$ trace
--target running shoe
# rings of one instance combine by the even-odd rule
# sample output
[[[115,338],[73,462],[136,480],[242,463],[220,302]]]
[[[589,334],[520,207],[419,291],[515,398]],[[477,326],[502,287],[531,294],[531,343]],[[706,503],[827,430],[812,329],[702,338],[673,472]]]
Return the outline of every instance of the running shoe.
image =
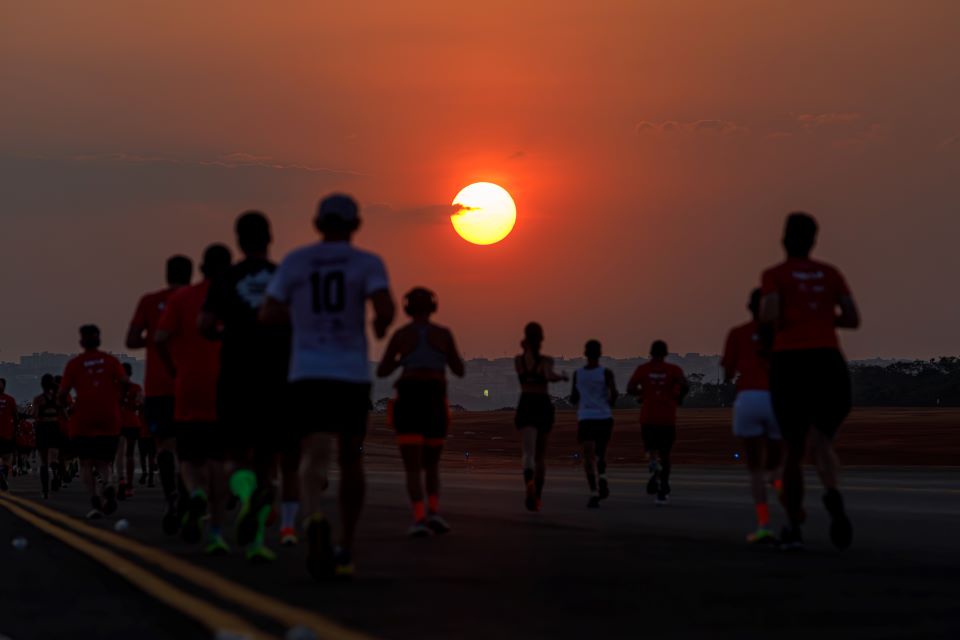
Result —
[[[781,532],[779,543],[779,549],[783,551],[797,551],[805,549],[802,537],[802,533],[799,526],[784,526]]]
[[[435,534],[443,534],[451,532],[451,527],[444,518],[442,518],[439,514],[433,513],[428,516],[427,525]]]
[[[139,484],[142,486],[146,484],[147,480],[147,476],[146,472],[142,472],[139,479]]]
[[[230,552],[230,548],[222,535],[211,535],[204,550],[204,553],[209,556],[217,556],[228,555]]]
[[[599,499],[604,500],[608,498],[610,494],[608,482],[606,478],[599,478]]]
[[[536,495],[535,481],[531,480],[526,483],[525,507],[528,511],[538,511],[537,505],[538,499]]]
[[[329,523],[322,514],[316,513],[308,518],[305,528],[305,533],[308,547],[306,565],[307,570],[314,579],[320,581],[328,579],[336,575],[337,564],[331,539],[331,531]]]
[[[86,519],[99,519],[103,517],[102,506],[100,498],[96,496],[92,496],[90,502],[92,508],[86,515]]]
[[[334,553],[334,576],[339,579],[349,580],[355,575],[355,566],[350,552],[342,548],[338,547]]]
[[[760,527],[754,532],[749,533],[746,537],[747,544],[755,545],[776,544],[777,540],[772,531],[764,527]]]
[[[600,497],[595,495],[590,498],[587,504],[587,508],[595,509],[600,507]]]
[[[168,535],[175,535],[179,528],[181,519],[178,516],[177,498],[175,494],[168,500],[162,521],[162,527],[164,532]]]
[[[132,498],[135,494],[134,490],[133,490],[131,485],[127,485],[126,489],[125,496],[128,499]]]
[[[116,496],[118,500],[125,500],[127,496],[127,484],[125,480],[119,481]]]
[[[280,544],[284,547],[292,547],[298,544],[299,541],[295,529],[292,527],[285,527],[280,529]]]
[[[257,537],[260,527],[260,513],[263,508],[270,508],[269,499],[269,493],[266,489],[262,488],[255,491],[249,500],[241,502],[241,506],[235,521],[235,525],[238,544],[245,546],[251,544]]]
[[[104,515],[109,515],[115,512],[118,506],[116,489],[111,485],[105,488],[103,492],[103,508],[102,510]]]
[[[425,520],[421,520],[412,524],[409,528],[407,533],[408,537],[415,538],[424,538],[432,536],[432,531],[427,525]]]
[[[659,466],[656,461],[653,461],[649,464],[649,468],[651,475],[648,481],[646,489],[648,495],[653,495],[658,493],[660,487],[659,476]]]
[[[850,547],[853,538],[852,525],[850,520],[845,512],[843,500],[841,494],[835,489],[826,491],[823,497],[823,501],[826,508],[831,517],[831,521],[829,533],[834,546],[839,550],[844,550]]]
[[[247,560],[255,564],[264,564],[276,560],[276,554],[263,544],[254,544],[247,549],[245,556]]]
[[[186,511],[181,521],[180,531],[181,537],[184,541],[190,544],[197,544],[202,538],[203,533],[201,521],[207,512],[207,497],[200,492],[196,492],[189,500]]]
[[[669,499],[667,494],[661,491],[657,495],[656,499],[655,504],[660,507],[667,506],[669,503]]]
[[[48,500],[49,498],[49,493],[45,491],[42,491],[41,494],[41,498],[44,500]]]

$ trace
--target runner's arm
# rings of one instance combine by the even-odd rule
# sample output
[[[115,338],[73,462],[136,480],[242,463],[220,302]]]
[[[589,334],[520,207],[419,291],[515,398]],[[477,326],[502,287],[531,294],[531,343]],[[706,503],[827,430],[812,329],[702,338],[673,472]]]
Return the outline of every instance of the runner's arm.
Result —
[[[578,405],[580,400],[580,396],[579,392],[577,388],[577,374],[575,371],[572,377],[570,398],[569,398],[572,405]]]
[[[690,390],[690,385],[686,377],[681,372],[680,377],[680,386],[678,398],[678,405],[682,405],[685,398],[688,394]]]
[[[458,349],[453,334],[448,328],[445,332],[447,339],[447,364],[453,374],[462,378],[465,374],[465,363]]]
[[[260,323],[270,325],[282,325],[289,324],[290,320],[289,309],[288,305],[268,295],[260,309],[258,317]]]
[[[374,313],[373,327],[375,336],[379,339],[383,339],[386,335],[387,330],[394,320],[395,312],[395,304],[388,288],[384,288],[370,293],[370,299],[373,307]]]
[[[734,333],[732,330],[728,335],[725,344],[723,355],[721,361],[721,365],[724,371],[725,381],[729,383],[733,380],[737,372],[736,352],[734,338]]]
[[[544,370],[545,376],[548,382],[560,382],[569,380],[569,377],[564,373],[559,374],[555,372],[553,368],[554,364],[553,358],[544,358]]]
[[[169,340],[172,334],[165,330],[157,330],[154,335],[154,342],[159,358],[172,377],[176,377],[176,367],[169,350]]]
[[[398,336],[399,332],[395,332],[389,341],[376,372],[378,377],[386,377],[390,375],[399,368],[399,343]]]
[[[605,379],[609,393],[609,403],[611,407],[615,406],[617,400],[619,396],[619,393],[616,387],[615,378],[613,373],[609,368],[604,370]]]
[[[136,321],[129,326],[125,344],[127,349],[139,349],[147,347],[146,334],[146,329],[145,325],[137,324]]]
[[[856,329],[860,327],[860,316],[858,308],[851,295],[847,294],[840,297],[839,301],[840,313],[835,319],[835,326],[839,328]]]
[[[759,317],[759,321],[763,324],[772,324],[777,322],[780,317],[780,297],[778,292],[774,291],[763,296],[761,300]]]
[[[642,387],[640,383],[641,377],[637,371],[631,377],[628,382],[626,391],[627,395],[635,396],[642,401]]]

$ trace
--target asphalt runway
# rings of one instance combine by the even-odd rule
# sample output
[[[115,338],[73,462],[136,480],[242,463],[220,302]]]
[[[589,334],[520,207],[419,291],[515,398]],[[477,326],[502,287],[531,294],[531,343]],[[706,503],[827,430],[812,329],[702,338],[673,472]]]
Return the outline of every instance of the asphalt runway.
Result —
[[[846,498],[855,529],[854,547],[842,554],[831,549],[817,482],[811,477],[805,552],[789,554],[743,544],[754,520],[743,468],[676,467],[671,505],[659,509],[644,492],[645,474],[611,468],[611,498],[598,510],[587,510],[585,482],[572,464],[549,469],[542,513],[524,511],[520,474],[486,469],[445,473],[443,508],[455,530],[449,535],[413,541],[404,537],[409,518],[399,472],[380,464],[369,472],[368,502],[356,550],[358,574],[353,583],[317,584],[303,570],[304,548],[278,549],[279,560],[270,566],[250,566],[239,554],[213,559],[160,531],[160,489],[142,490],[115,515],[90,527],[77,521],[88,505],[77,483],[35,508],[37,476],[14,479],[12,494],[0,498],[0,529],[4,536],[25,535],[31,544],[21,552],[5,543],[0,552],[0,632],[13,639],[57,637],[135,637],[210,637],[240,619],[250,637],[284,637],[291,627],[305,626],[329,638],[665,638],[841,638],[960,637],[960,468],[858,468],[845,472]],[[109,551],[187,597],[187,601],[139,591],[124,580],[130,569],[108,569],[8,510],[12,507]],[[121,535],[112,530],[119,517],[129,520],[130,528]],[[328,506],[336,519],[332,493]]]

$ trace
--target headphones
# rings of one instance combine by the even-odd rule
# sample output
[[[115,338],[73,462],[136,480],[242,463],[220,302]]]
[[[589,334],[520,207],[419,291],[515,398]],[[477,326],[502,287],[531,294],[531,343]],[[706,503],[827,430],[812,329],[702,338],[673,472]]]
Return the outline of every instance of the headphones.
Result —
[[[423,287],[415,287],[404,296],[404,309],[407,314],[412,316],[417,313],[436,313],[438,306],[436,294],[432,291]]]

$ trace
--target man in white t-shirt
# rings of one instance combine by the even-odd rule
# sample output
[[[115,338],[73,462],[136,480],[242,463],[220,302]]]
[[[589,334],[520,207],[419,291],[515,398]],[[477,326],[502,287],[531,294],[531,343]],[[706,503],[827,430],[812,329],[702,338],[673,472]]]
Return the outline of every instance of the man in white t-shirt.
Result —
[[[598,508],[601,501],[609,496],[609,488],[606,475],[606,451],[612,434],[613,424],[613,416],[612,409],[618,397],[613,372],[598,364],[603,350],[598,340],[589,340],[585,346],[586,365],[575,372],[572,385],[571,402],[577,406],[578,420],[578,442],[583,446],[583,455],[584,467],[591,494],[587,507]]]
[[[270,323],[290,322],[294,333],[289,377],[294,422],[303,432],[300,467],[301,503],[306,515],[307,568],[316,579],[353,575],[351,551],[355,529],[364,502],[365,480],[362,462],[362,450],[370,404],[371,383],[366,333],[366,304],[369,299],[374,309],[373,332],[381,340],[394,318],[395,309],[384,264],[378,256],[355,248],[350,241],[361,224],[355,200],[345,195],[333,194],[321,201],[314,223],[323,240],[290,253],[281,263],[267,289],[267,300],[261,311],[261,322]],[[332,544],[329,524],[320,510],[320,499],[326,483],[331,436],[339,438],[341,543],[336,550]]]

